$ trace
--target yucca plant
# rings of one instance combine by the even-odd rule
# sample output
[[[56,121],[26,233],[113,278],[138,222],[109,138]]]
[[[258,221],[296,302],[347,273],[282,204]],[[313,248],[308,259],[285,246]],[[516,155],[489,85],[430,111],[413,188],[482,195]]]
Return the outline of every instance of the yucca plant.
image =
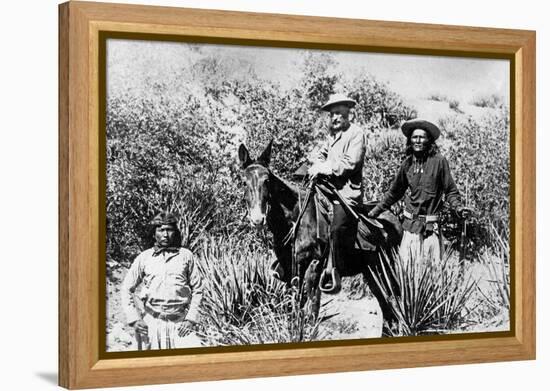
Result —
[[[319,321],[312,319],[307,310],[300,308],[300,299],[296,290],[271,277],[268,265],[270,254],[268,250],[257,248],[231,237],[216,238],[212,237],[202,242],[198,266],[200,272],[204,278],[204,294],[201,309],[204,327],[199,333],[207,345],[228,345],[293,342],[316,340],[319,334]]]
[[[471,310],[467,305],[469,299],[475,291],[477,283],[466,270],[466,275],[461,276],[461,269],[457,263],[452,261],[452,251],[446,251],[440,264],[436,264],[430,259],[417,259],[407,263],[397,252],[392,253],[392,258],[385,254],[382,255],[381,274],[372,273],[376,283],[382,291],[385,300],[391,309],[397,320],[396,328],[387,331],[392,336],[404,335],[409,336],[449,333],[457,330],[467,324],[467,316]]]
[[[286,294],[281,297],[281,301],[275,305],[270,304],[268,305],[262,304],[253,310],[251,316],[251,321],[246,324],[239,332],[233,334],[244,344],[284,343],[313,341],[322,339],[322,334],[320,330],[321,319],[314,319],[312,315],[305,309],[300,307],[299,300],[296,292],[287,291]]]

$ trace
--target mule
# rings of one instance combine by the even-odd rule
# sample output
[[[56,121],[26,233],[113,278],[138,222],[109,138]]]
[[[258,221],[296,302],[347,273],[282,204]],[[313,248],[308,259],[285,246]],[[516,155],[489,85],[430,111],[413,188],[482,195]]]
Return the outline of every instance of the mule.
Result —
[[[289,284],[297,281],[302,293],[303,303],[316,317],[319,313],[321,289],[318,284],[329,253],[328,227],[324,227],[324,235],[319,232],[320,225],[315,197],[306,198],[306,191],[297,190],[287,184],[273,173],[269,168],[272,144],[271,141],[260,156],[253,160],[244,144],[239,146],[239,159],[242,165],[248,217],[252,225],[259,227],[266,226],[272,233],[277,266],[276,271],[277,277]],[[378,218],[384,230],[382,242],[377,245],[375,250],[367,251],[351,249],[343,267],[339,272],[343,277],[361,274],[379,303],[385,320],[389,321],[394,318],[390,309],[385,301],[381,290],[371,274],[380,272],[381,253],[382,249],[391,257],[392,249],[400,243],[402,231],[398,218],[387,210]]]

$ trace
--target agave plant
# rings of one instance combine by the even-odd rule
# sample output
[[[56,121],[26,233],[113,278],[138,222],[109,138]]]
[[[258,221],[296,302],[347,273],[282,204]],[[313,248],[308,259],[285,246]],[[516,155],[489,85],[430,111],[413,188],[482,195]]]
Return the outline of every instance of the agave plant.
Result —
[[[414,336],[428,334],[439,334],[452,332],[467,324],[467,316],[472,309],[467,306],[469,299],[477,287],[477,282],[470,275],[461,275],[461,267],[451,260],[455,258],[450,250],[444,253],[442,261],[436,264],[430,259],[417,259],[411,262],[406,262],[398,253],[394,252],[391,261],[387,254],[382,255],[381,274],[373,273],[375,281],[383,293],[384,298],[390,307],[397,320],[397,324],[387,332],[393,336],[399,335]]]

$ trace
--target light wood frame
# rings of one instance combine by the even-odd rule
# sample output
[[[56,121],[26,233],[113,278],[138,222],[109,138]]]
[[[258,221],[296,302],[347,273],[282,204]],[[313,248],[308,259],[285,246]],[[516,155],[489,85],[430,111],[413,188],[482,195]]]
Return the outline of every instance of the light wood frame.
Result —
[[[59,367],[59,384],[70,389],[301,374],[530,359],[535,357],[535,32],[527,31],[266,14],[80,2],[71,2],[59,5]],[[99,128],[98,47],[100,31],[143,33],[258,42],[265,46],[278,45],[293,47],[328,46],[382,52],[439,54],[507,58],[513,62],[511,106],[512,150],[512,254],[513,263],[511,331],[503,336],[479,336],[475,338],[432,340],[405,340],[394,343],[351,344],[343,346],[304,347],[257,349],[253,351],[205,352],[182,355],[104,359],[98,345],[106,326],[100,323],[101,267],[100,207],[101,150],[98,134],[103,131]]]

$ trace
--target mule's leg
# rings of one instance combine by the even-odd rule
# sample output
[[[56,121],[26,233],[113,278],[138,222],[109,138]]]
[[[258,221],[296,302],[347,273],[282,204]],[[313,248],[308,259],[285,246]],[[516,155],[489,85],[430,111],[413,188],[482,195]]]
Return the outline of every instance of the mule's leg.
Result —
[[[370,267],[363,271],[363,276],[373,294],[379,303],[383,315],[383,319],[389,324],[387,325],[391,327],[397,320],[391,308],[391,304],[390,304],[375,280],[372,273],[376,273],[377,280],[383,284],[387,285],[380,264],[381,260],[378,254],[374,253],[373,254],[367,263]],[[396,294],[398,294],[397,285],[391,276],[391,273],[388,273],[389,278],[392,278],[391,287],[386,285],[387,290]]]
[[[321,264],[319,260],[313,260],[308,267],[304,276],[303,293],[302,300],[308,313],[312,315],[315,320],[319,316],[321,292],[319,288],[319,281],[321,273]]]
[[[309,265],[307,262],[311,259],[309,252],[304,252],[306,253],[301,253],[296,256],[296,269],[297,274],[292,280],[292,285],[297,288],[300,293],[300,307],[303,307],[307,299],[307,296],[305,287],[306,283],[305,279]]]

